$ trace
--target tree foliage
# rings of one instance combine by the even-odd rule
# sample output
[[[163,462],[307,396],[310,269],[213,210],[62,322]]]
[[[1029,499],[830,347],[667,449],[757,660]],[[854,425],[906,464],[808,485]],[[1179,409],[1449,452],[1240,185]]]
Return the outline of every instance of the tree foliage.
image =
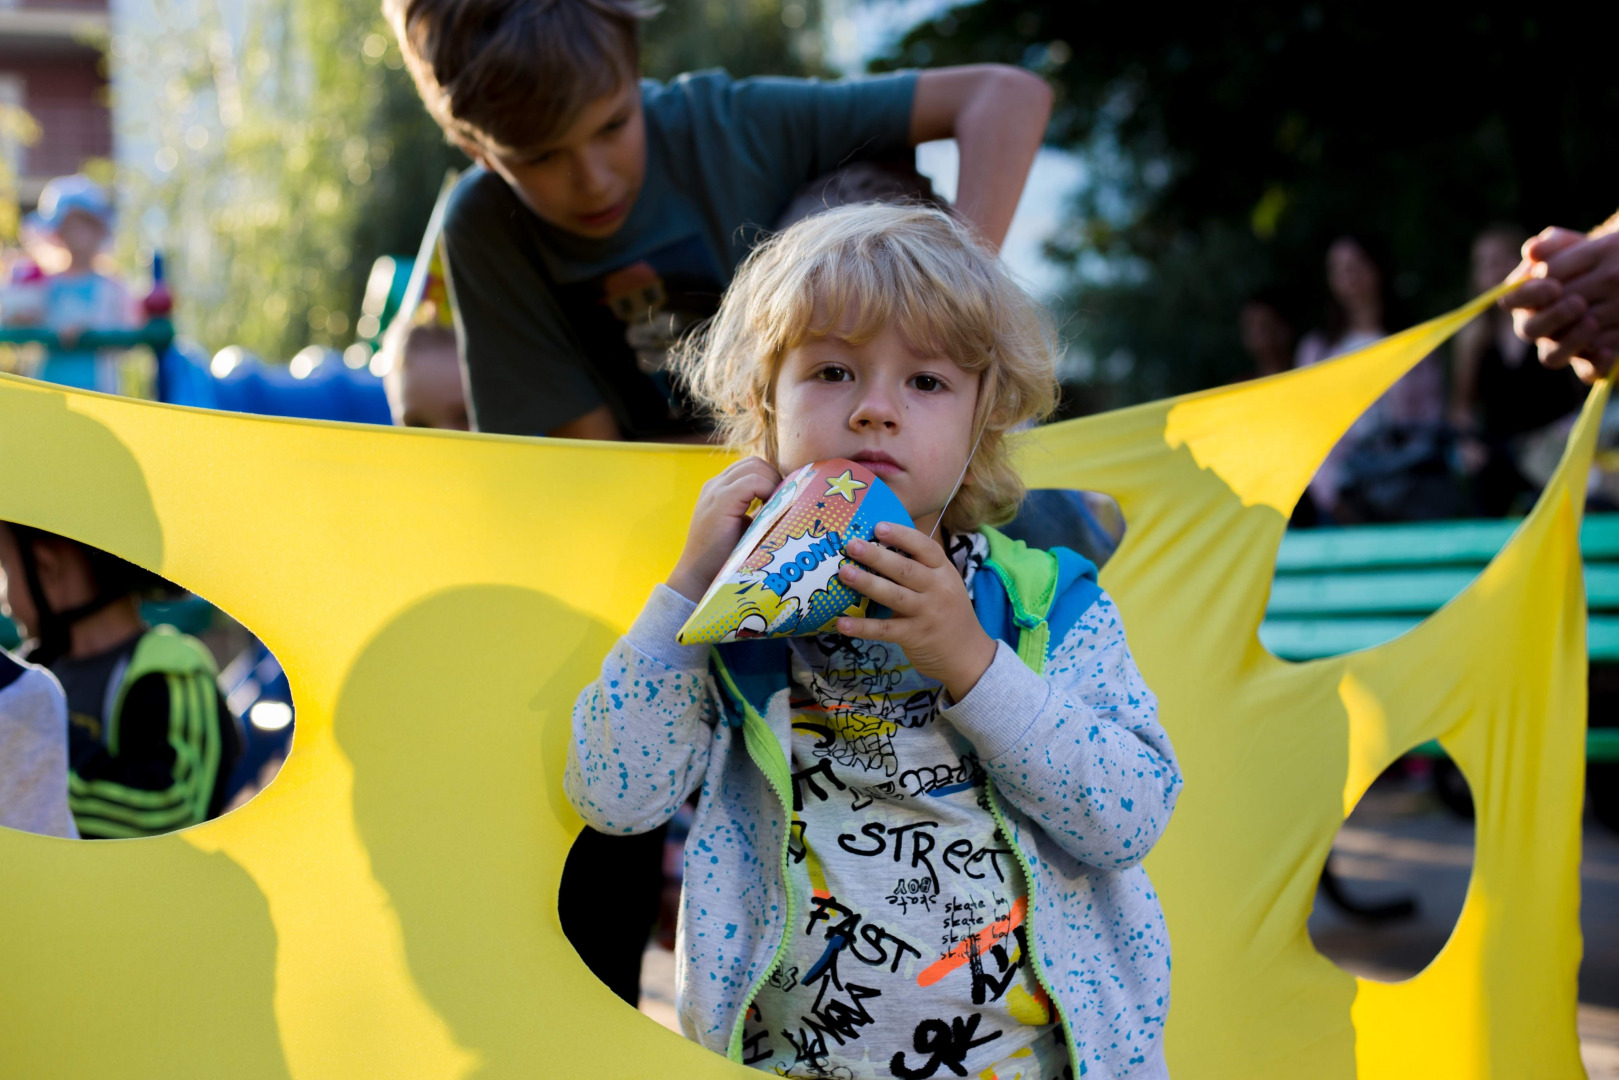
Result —
[[[116,94],[156,93],[155,109],[120,101],[121,115],[146,121],[129,135],[156,150],[123,178],[124,195],[144,244],[170,250],[181,329],[213,349],[236,342],[272,358],[284,358],[310,342],[342,346],[350,339],[369,259],[382,249],[412,248],[438,180],[454,156],[439,137],[409,114],[405,95],[415,96],[376,5],[366,0],[253,0],[234,11],[231,25],[218,5],[157,0],[151,18],[121,29],[113,45]]]
[[[1236,378],[1247,366],[1236,337],[1236,310],[1251,289],[1279,284],[1319,301],[1324,248],[1347,230],[1377,237],[1393,255],[1396,290],[1416,316],[1432,315],[1463,298],[1469,239],[1492,222],[1593,226],[1619,205],[1619,83],[1605,64],[1588,59],[1592,44],[1614,40],[1619,14],[1613,8],[1527,7],[1491,0],[1466,8],[1374,0],[1358,4],[1280,2],[1176,7],[1063,0],[999,0],[958,7],[908,34],[888,64],[1008,61],[1045,73],[1059,93],[1049,141],[1083,151],[1090,175],[1075,198],[1071,224],[1053,248],[1077,268],[1067,304],[1075,346],[1127,401]],[[1316,314],[1309,302],[1298,316],[1307,325]]]
[[[150,13],[120,26],[112,50],[115,89],[129,137],[151,154],[120,177],[126,215],[137,223],[125,257],[134,258],[136,245],[169,251],[180,329],[212,350],[234,343],[279,360],[312,343],[342,347],[352,341],[366,276],[377,255],[415,252],[445,170],[467,160],[447,144],[417,97],[377,0],[248,0],[229,9],[197,0],[150,0]],[[644,68],[660,78],[691,68],[725,65],[737,73],[804,71],[819,65],[814,0],[675,0],[645,30]]]
[[[665,80],[687,71],[721,66],[738,78],[754,75],[804,75],[822,73],[819,0],[666,0],[660,13],[647,23],[642,36],[643,71],[650,77]]]

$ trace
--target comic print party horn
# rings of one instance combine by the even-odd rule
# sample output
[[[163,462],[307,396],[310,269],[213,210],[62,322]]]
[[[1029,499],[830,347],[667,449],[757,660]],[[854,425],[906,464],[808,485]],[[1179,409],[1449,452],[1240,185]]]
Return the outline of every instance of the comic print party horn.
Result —
[[[868,600],[836,578],[849,540],[871,538],[876,524],[885,521],[910,527],[913,520],[893,492],[870,469],[844,458],[808,464],[785,479],[759,511],[694,612],[676,636],[681,644],[717,643],[760,637],[804,636],[831,631],[839,615],[865,616]]]

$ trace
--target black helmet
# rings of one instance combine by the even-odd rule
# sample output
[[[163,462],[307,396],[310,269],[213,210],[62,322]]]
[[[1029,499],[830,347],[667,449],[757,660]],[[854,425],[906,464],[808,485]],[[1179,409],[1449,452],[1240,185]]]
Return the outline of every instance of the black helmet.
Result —
[[[34,627],[36,643],[27,657],[32,663],[48,666],[68,652],[72,625],[130,594],[158,595],[176,592],[177,588],[160,575],[93,546],[34,527],[10,523],[9,527],[16,539],[27,588],[38,615],[39,627]],[[64,611],[50,609],[40,583],[34,549],[35,542],[56,541],[75,545],[84,552],[96,588],[92,600]]]

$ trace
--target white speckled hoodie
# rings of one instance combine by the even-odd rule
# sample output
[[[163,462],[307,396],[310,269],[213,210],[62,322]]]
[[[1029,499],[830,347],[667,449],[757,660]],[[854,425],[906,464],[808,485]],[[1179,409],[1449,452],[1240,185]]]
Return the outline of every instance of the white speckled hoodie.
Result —
[[[1169,942],[1161,908],[1141,861],[1166,828],[1181,782],[1172,749],[1156,717],[1156,703],[1130,656],[1117,610],[1095,583],[1095,567],[1067,550],[1035,552],[986,528],[991,558],[970,589],[981,623],[1000,642],[992,664],[966,698],[938,714],[970,740],[989,779],[990,804],[1021,865],[1029,888],[1028,927],[1034,970],[1055,1003],[1069,1042],[1074,1075],[1140,1080],[1167,1076],[1162,1035],[1169,1002]],[[700,786],[702,791],[686,847],[677,968],[679,1014],[686,1035],[741,1062],[744,1013],[780,958],[787,927],[803,919],[785,870],[791,812],[789,672],[785,641],[763,640],[711,648],[678,646],[674,636],[695,605],[659,585],[637,621],[604,661],[601,677],[579,696],[564,786],[575,808],[597,830],[630,834],[657,828]]]

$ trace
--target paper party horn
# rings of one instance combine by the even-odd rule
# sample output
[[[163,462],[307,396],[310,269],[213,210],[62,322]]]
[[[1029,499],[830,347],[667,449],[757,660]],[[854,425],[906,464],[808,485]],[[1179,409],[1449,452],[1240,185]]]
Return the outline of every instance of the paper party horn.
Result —
[[[885,521],[911,526],[910,516],[893,492],[872,471],[851,460],[835,459],[809,464],[791,474],[764,504],[676,639],[682,644],[717,643],[759,637],[803,636],[832,631],[839,615],[864,616],[868,600],[836,578],[849,539],[871,539],[876,524]]]

